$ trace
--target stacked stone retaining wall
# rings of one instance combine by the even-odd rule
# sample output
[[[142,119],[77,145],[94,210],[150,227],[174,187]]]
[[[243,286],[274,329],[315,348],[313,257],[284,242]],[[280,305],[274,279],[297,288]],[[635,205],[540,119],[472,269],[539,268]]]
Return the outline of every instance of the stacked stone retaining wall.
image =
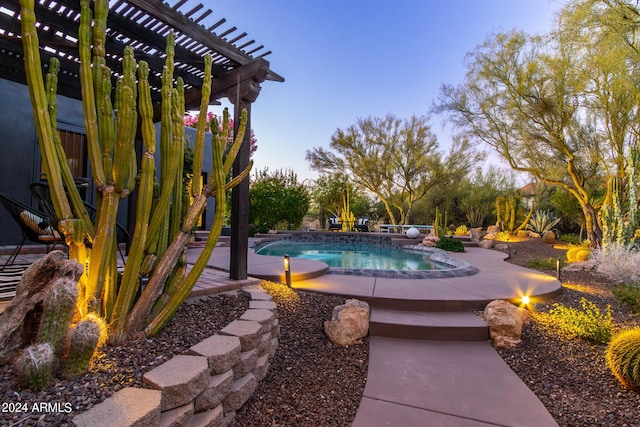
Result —
[[[278,345],[279,329],[276,307],[270,296],[259,286],[251,286],[243,289],[251,294],[250,308],[239,318],[230,323],[218,333],[193,346],[184,354],[178,355],[143,375],[143,383],[151,388],[145,389],[131,387],[120,390],[103,402],[74,417],[73,422],[78,426],[114,426],[227,426],[235,418],[235,411],[242,407],[256,389],[259,382],[266,376],[271,359],[275,354]]]

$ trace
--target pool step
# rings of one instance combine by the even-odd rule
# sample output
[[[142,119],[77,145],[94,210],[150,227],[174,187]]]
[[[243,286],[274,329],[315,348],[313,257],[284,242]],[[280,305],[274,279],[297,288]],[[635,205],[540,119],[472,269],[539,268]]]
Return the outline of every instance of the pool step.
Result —
[[[434,340],[445,341],[486,341],[489,337],[488,327],[481,317],[470,311],[442,312],[427,312],[405,311],[372,308],[370,317],[369,332],[371,336],[378,336],[390,338]]]

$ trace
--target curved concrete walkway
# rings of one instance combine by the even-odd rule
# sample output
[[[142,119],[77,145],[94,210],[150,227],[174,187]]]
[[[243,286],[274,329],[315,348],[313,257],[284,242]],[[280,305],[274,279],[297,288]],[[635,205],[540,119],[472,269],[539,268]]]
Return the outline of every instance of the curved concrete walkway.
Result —
[[[461,341],[387,338],[382,336],[371,336],[367,382],[353,426],[358,427],[385,426],[486,426],[491,425],[521,427],[525,426],[540,427],[558,425],[540,401],[513,372],[487,341]],[[516,302],[526,293],[532,300],[549,298],[561,291],[561,285],[555,278],[504,262],[505,253],[477,248],[467,248],[467,252],[453,255],[477,267],[480,272],[473,276],[432,279],[396,279],[329,274],[302,280],[327,267],[323,263],[293,258],[291,264],[294,288],[350,296],[367,300],[372,306],[372,322],[378,306],[393,309],[387,313],[401,318],[407,312],[393,310],[460,311],[482,308],[491,300],[504,299]],[[251,250],[248,259],[248,275],[284,281],[283,259],[256,255]],[[229,248],[218,247],[209,261],[210,267],[226,270],[229,264]],[[191,249],[188,254],[188,262],[193,262],[199,250]]]

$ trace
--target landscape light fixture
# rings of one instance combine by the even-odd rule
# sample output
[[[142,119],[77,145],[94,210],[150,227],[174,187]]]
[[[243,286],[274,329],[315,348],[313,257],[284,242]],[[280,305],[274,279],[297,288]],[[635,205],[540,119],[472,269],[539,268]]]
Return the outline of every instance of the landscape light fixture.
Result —
[[[561,281],[561,258],[557,258],[556,267],[556,276],[558,281]]]
[[[285,280],[286,284],[290,289],[291,285],[291,280],[290,261],[290,257],[288,254],[284,254],[284,260]]]
[[[531,302],[531,300],[529,296],[528,295],[524,295],[521,297],[521,301],[523,305],[528,306]]]

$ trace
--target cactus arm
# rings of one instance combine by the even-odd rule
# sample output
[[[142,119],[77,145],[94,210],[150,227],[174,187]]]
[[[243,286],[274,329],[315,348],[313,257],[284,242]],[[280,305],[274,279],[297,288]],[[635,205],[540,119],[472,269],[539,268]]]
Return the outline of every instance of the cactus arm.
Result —
[[[184,157],[184,113],[185,109],[184,102],[184,83],[180,76],[177,80],[177,86],[174,92],[172,113],[173,129],[173,149],[176,150],[176,156],[178,160],[175,165],[174,183],[169,233],[170,240],[179,233],[182,221],[183,213],[183,195],[185,185],[183,181]]]
[[[176,291],[164,307],[162,307],[158,315],[150,321],[145,329],[146,336],[154,336],[171,317],[190,293],[192,289],[208,262],[221,233],[226,207],[226,200],[225,187],[226,175],[223,169],[222,160],[223,151],[226,144],[226,135],[219,135],[217,122],[214,120],[213,139],[213,162],[211,172],[214,178],[216,197],[216,207],[212,229],[211,229],[205,246],[192,268],[184,279],[180,281]],[[183,227],[182,235],[184,235],[191,229]],[[242,121],[246,124],[246,118]],[[191,224],[185,224],[186,227]]]
[[[98,134],[96,102],[94,88],[91,61],[91,26],[92,16],[89,4],[89,0],[80,0],[81,9],[80,26],[79,25],[78,36],[80,67],[80,79],[83,101],[83,109],[88,150],[91,167],[93,171],[94,182],[96,187],[99,191],[104,187],[106,179],[102,161],[102,149]]]
[[[203,161],[204,145],[206,118],[211,90],[211,74],[212,58],[210,54],[206,54],[204,58],[205,67],[204,68],[204,75],[202,87],[202,95],[196,131],[196,139],[193,158],[193,171],[191,187],[191,193],[193,197],[197,196],[201,191],[201,185],[200,178],[202,173]]]
[[[114,158],[113,179],[115,184],[116,192],[121,195],[127,189],[126,186],[129,180],[128,178],[137,122],[137,115],[135,99],[135,69],[136,65],[133,55],[133,49],[128,46],[124,49],[123,66],[123,72],[122,83],[119,87],[120,91],[120,104],[118,110],[118,130]]]
[[[150,88],[148,80],[149,69],[147,62],[141,61],[139,65],[139,110],[142,122],[141,131],[146,152],[143,157],[142,162],[136,218],[136,223],[133,235],[132,243],[122,280],[121,288],[118,296],[112,317],[113,329],[116,335],[120,335],[124,331],[125,321],[139,287],[138,276],[145,255],[144,250],[148,234],[148,220],[151,210],[153,195],[153,186],[155,162],[154,158],[156,138],[153,120],[153,107],[151,101]]]
[[[243,141],[247,126],[246,125],[248,117],[248,113],[246,109],[243,109],[241,113],[240,121],[234,142],[230,148],[223,166],[224,173],[227,174],[230,172],[234,161],[239,151]],[[224,123],[228,123],[228,109],[225,109],[223,116]],[[227,134],[224,134],[225,139]]]
[[[102,192],[102,198],[97,227],[100,231],[96,236],[90,258],[90,264],[85,300],[82,306],[97,312],[101,309],[102,303],[101,299],[103,290],[107,276],[108,266],[114,259],[110,254],[115,251],[114,245],[115,241],[115,223],[118,199],[113,186],[106,186]]]
[[[532,202],[531,205],[530,209],[526,217],[519,227],[515,230],[516,232],[522,230],[526,229],[525,228],[528,224],[533,214],[535,206],[535,202]]]

